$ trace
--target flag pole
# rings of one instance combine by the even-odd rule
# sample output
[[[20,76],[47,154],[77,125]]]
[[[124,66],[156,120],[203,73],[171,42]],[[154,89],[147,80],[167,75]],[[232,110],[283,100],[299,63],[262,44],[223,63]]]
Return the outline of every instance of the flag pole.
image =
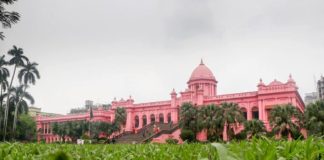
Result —
[[[91,121],[93,117],[93,113],[92,106],[90,106],[90,110],[89,121],[89,137],[91,140]]]

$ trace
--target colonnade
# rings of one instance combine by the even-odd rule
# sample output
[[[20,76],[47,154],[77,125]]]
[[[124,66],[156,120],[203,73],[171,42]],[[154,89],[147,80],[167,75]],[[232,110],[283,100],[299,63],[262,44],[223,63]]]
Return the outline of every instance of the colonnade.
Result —
[[[150,124],[154,122],[161,123],[170,123],[172,120],[172,116],[170,111],[169,113],[165,114],[166,113],[150,114],[142,114],[141,116],[137,115],[135,115],[134,120],[134,128],[141,128],[146,125]]]

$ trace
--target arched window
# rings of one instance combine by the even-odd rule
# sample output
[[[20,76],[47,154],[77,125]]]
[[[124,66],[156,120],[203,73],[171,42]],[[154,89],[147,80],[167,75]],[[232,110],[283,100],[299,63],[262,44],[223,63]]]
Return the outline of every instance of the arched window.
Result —
[[[147,119],[146,115],[143,115],[142,120],[143,118],[143,126],[147,125]]]
[[[247,119],[247,112],[246,108],[241,108],[241,110],[245,119]]]
[[[169,124],[171,121],[171,113],[169,113],[167,114],[168,122]]]
[[[253,119],[259,119],[259,112],[257,107],[253,107],[252,110],[252,115]]]
[[[150,116],[151,123],[155,123],[155,116],[156,115],[152,114]]]
[[[139,126],[139,118],[136,114],[135,119],[135,128],[138,128]]]
[[[160,123],[164,123],[164,117],[163,113],[160,113],[159,116],[159,121]]]

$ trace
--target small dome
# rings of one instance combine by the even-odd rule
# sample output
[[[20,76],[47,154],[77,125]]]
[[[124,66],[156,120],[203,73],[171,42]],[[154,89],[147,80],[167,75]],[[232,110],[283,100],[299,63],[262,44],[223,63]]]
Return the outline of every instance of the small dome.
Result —
[[[283,83],[279,81],[277,81],[276,79],[270,83],[269,86],[272,86],[283,85]]]
[[[191,81],[198,80],[211,80],[216,81],[216,80],[213,74],[210,69],[206,66],[204,64],[202,60],[200,64],[200,65],[194,69],[194,70],[191,75],[189,82]]]

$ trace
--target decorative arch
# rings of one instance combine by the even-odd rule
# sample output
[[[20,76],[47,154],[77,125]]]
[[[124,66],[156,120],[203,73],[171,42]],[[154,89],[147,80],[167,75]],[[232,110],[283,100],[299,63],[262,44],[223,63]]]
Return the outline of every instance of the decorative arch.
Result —
[[[156,115],[152,114],[150,116],[151,123],[155,123],[155,116]]]
[[[241,110],[245,119],[247,120],[247,109],[244,107],[242,107]]]
[[[171,123],[171,113],[168,113],[167,116],[168,123]]]
[[[147,125],[147,117],[148,116],[144,115],[142,117],[143,122],[143,126]]]
[[[252,110],[252,118],[255,119],[259,119],[259,112],[258,107],[253,107]]]
[[[164,117],[163,113],[160,113],[159,116],[159,121],[160,123],[164,123]]]
[[[135,117],[135,128],[138,128],[139,126],[139,118],[137,114]]]

